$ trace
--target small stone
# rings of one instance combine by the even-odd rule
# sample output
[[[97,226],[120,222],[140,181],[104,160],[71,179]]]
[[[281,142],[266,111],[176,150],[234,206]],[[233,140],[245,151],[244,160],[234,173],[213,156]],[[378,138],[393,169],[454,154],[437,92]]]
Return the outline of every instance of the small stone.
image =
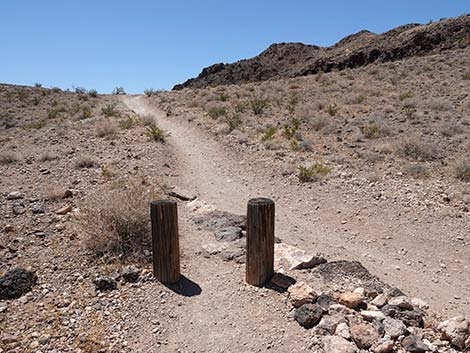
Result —
[[[461,350],[463,350],[466,346],[466,340],[470,338],[470,322],[463,317],[462,316],[458,316],[442,322],[438,325],[438,329],[442,334],[442,338],[446,340],[451,342],[451,344]]]
[[[39,339],[39,343],[42,345],[46,345],[50,343],[50,335],[46,335],[48,334],[41,336]]]
[[[243,237],[243,235],[242,228],[233,226],[230,226],[214,232],[215,239],[218,241],[234,241],[239,239]]]
[[[113,290],[117,288],[117,284],[114,278],[107,276],[102,276],[95,278],[93,282],[95,285],[96,290],[102,291],[106,291]]]
[[[386,339],[385,340],[383,339],[377,343],[371,348],[372,352],[377,353],[388,353],[392,351],[394,347],[394,343],[392,340]]]
[[[337,304],[336,300],[333,297],[323,293],[317,298],[316,303],[320,306],[327,312],[331,305]]]
[[[63,207],[62,207],[56,210],[55,213],[59,215],[64,215],[72,211],[72,206],[68,205]]]
[[[379,321],[385,319],[385,315],[380,311],[366,310],[362,310],[361,313],[362,317],[366,320],[368,321],[379,320]]]
[[[356,353],[358,350],[354,343],[348,341],[344,338],[339,336],[325,336],[322,341],[323,343],[323,349],[325,353]]]
[[[399,307],[400,309],[409,310],[413,310],[414,307],[413,306],[409,298],[405,296],[397,296],[399,297],[394,297],[389,299],[388,302],[389,305],[391,305]]]
[[[316,334],[321,335],[333,335],[338,324],[342,321],[344,321],[344,318],[340,315],[336,315],[332,316],[326,315],[327,316],[323,316],[318,324],[315,329]]]
[[[374,326],[368,323],[362,322],[357,323],[350,323],[350,330],[351,336],[353,340],[359,348],[364,349],[368,349],[380,339],[379,334]]]
[[[31,342],[30,347],[32,349],[38,348],[40,344],[37,340],[33,340],[35,341]]]
[[[407,352],[414,353],[424,353],[428,350],[428,346],[418,337],[414,335],[411,335],[404,338],[401,343],[403,347]]]
[[[16,268],[9,271],[4,275],[0,279],[0,300],[7,299],[15,299],[20,297],[24,294],[30,291],[37,281],[37,277],[36,274],[29,270],[21,268]]]
[[[350,315],[354,313],[354,311],[345,306],[341,304],[332,304],[328,309],[328,314],[331,315],[340,314],[344,316]]]
[[[295,310],[294,318],[299,324],[305,328],[311,328],[320,322],[323,314],[323,310],[318,305],[314,304],[304,304]]]
[[[385,295],[389,298],[404,296],[406,296],[401,290],[395,287],[386,291]]]
[[[68,198],[73,197],[73,193],[72,190],[69,189],[65,190],[65,191],[62,197],[64,199]]]
[[[429,308],[429,304],[421,299],[417,298],[413,298],[412,297],[411,302],[412,305],[424,310],[428,309]]]
[[[357,307],[363,302],[363,298],[361,294],[352,292],[346,292],[339,295],[338,300],[339,303],[344,305],[349,308],[353,309]]]
[[[371,301],[371,305],[372,304],[380,308],[387,304],[387,296],[384,294],[382,293],[378,295]]]
[[[140,274],[140,270],[136,267],[132,265],[128,266],[127,266],[123,269],[122,276],[126,282],[133,283],[138,281]]]
[[[18,191],[13,191],[13,192],[8,193],[6,198],[9,200],[13,200],[22,199],[23,197],[23,195]]]
[[[281,273],[275,273],[271,280],[271,283],[280,288],[285,290],[291,286],[292,285],[296,283],[295,279],[291,277]]]
[[[298,282],[288,288],[289,296],[290,300],[294,307],[299,307],[305,304],[314,302],[317,298],[317,295],[313,289],[308,285],[304,282]]]
[[[402,321],[388,317],[386,317],[383,321],[382,323],[384,327],[385,331],[385,334],[389,336],[393,339],[397,338],[402,335],[404,335],[407,331],[405,324]]]
[[[342,322],[337,325],[337,326],[334,334],[343,338],[349,340],[351,337],[348,324],[344,322]]]
[[[4,334],[2,337],[1,342],[4,344],[9,344],[14,343],[18,341],[18,337],[10,334]]]
[[[36,203],[31,206],[31,211],[35,214],[41,214],[45,213],[45,208],[44,204],[40,203]]]
[[[177,198],[183,201],[192,201],[196,199],[196,195],[193,194],[186,190],[175,187],[174,189],[169,192],[168,193],[169,196]]]

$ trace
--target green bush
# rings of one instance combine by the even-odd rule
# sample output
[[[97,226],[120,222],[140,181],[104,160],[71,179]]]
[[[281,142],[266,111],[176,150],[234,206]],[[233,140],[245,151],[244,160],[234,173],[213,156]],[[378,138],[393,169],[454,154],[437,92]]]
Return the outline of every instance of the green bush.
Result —
[[[252,111],[255,115],[259,115],[263,114],[264,110],[268,107],[269,101],[265,98],[255,97],[251,99],[250,99],[249,103]]]
[[[208,112],[207,112],[210,117],[214,119],[216,119],[222,116],[226,116],[227,114],[227,110],[225,107],[219,106],[215,106],[210,108],[209,108]]]
[[[226,121],[229,127],[229,130],[232,131],[238,128],[242,123],[242,121],[239,115],[240,114],[234,114],[226,118]]]
[[[111,117],[115,116],[115,117],[119,115],[117,110],[116,109],[116,103],[107,103],[101,110],[102,114],[106,116],[107,117]]]
[[[277,132],[277,127],[270,127],[262,134],[261,139],[262,142],[266,142],[273,139],[275,135]]]
[[[371,139],[376,138],[380,136],[380,131],[379,127],[375,124],[371,124],[371,125],[362,126],[360,129],[365,138]]]
[[[300,126],[300,120],[296,118],[293,118],[290,123],[288,123],[284,124],[283,129],[283,136],[290,140],[291,139],[294,137]]]
[[[117,87],[113,90],[112,94],[117,95],[125,95],[126,93],[123,87]]]
[[[147,136],[149,136],[152,141],[159,142],[163,142],[165,141],[164,130],[160,128],[157,126],[149,126],[146,128],[146,132]]]
[[[96,89],[91,89],[88,91],[88,95],[91,97],[96,98],[98,95],[98,93]]]
[[[309,166],[299,166],[299,171],[298,175],[299,181],[303,183],[308,182],[317,181],[321,179],[331,172],[333,168],[327,165],[322,162],[318,162],[314,164]]]

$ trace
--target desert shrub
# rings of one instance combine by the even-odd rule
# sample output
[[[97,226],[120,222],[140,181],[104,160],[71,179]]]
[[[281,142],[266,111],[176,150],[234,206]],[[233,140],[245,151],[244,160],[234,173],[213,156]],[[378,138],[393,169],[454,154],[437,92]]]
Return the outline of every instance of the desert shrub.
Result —
[[[50,151],[46,151],[42,153],[39,158],[42,162],[55,160],[59,158],[58,155]]]
[[[225,107],[221,106],[213,106],[209,108],[207,112],[208,114],[212,119],[216,119],[222,116],[226,116],[227,114],[227,110]]]
[[[298,94],[294,93],[289,96],[287,104],[287,107],[286,107],[289,113],[292,114],[295,112],[296,107],[299,102],[299,98]]]
[[[292,139],[290,143],[290,148],[295,151],[304,151],[308,152],[313,150],[312,145],[310,142],[304,140],[300,141],[299,141],[296,139]]]
[[[93,157],[89,155],[83,154],[78,157],[75,164],[77,168],[81,169],[84,168],[92,168],[98,165],[97,164],[97,163]]]
[[[116,109],[116,103],[108,103],[103,106],[101,110],[101,111],[103,115],[107,117],[111,117],[115,116],[115,117],[119,115],[118,111]]]
[[[462,159],[456,162],[455,166],[454,167],[454,171],[456,178],[462,181],[466,182],[470,182],[470,159],[466,158],[468,159]]]
[[[410,137],[404,139],[397,144],[396,149],[399,154],[405,157],[407,157],[413,160],[420,160],[424,161],[431,160],[438,158],[439,153],[437,147],[433,144],[424,142],[414,137]]]
[[[99,137],[103,137],[110,138],[115,136],[117,132],[117,125],[115,121],[108,119],[103,119],[96,124],[95,131],[97,136]]]
[[[330,116],[335,116],[337,114],[338,110],[338,108],[336,104],[334,103],[330,104],[329,104],[327,108],[327,111]]]
[[[445,99],[441,98],[434,98],[430,99],[426,102],[430,109],[438,111],[447,111],[453,109],[451,102]]]
[[[366,99],[367,98],[366,95],[362,94],[357,94],[346,98],[346,103],[351,104],[359,104],[363,103]]]
[[[42,84],[38,82],[36,82],[35,84],[34,82],[34,87],[39,88],[43,87],[42,86]]]
[[[159,142],[164,142],[165,140],[165,131],[159,127],[155,125],[151,125],[153,126],[147,126],[146,133],[152,141]]]
[[[1,126],[6,129],[10,129],[16,127],[17,125],[17,121],[16,123],[14,116],[9,113],[0,113],[0,126]]]
[[[240,113],[244,113],[247,109],[247,103],[244,101],[237,101],[235,104],[234,108],[235,112]]]
[[[62,91],[62,89],[58,87],[52,87],[51,90],[55,93],[63,92]]]
[[[149,203],[158,197],[154,187],[150,190],[140,183],[136,183],[122,188],[93,194],[81,208],[81,212],[78,221],[81,229],[85,236],[84,246],[98,256],[109,255],[123,258],[134,257],[141,260],[145,258],[145,252],[151,250]]]
[[[4,151],[0,152],[0,164],[3,165],[11,164],[16,162],[19,161],[19,157],[17,153],[13,151]]]
[[[148,97],[150,97],[157,94],[158,91],[152,88],[149,88],[144,90],[144,94]]]
[[[470,80],[470,71],[465,73],[462,75],[462,78],[465,80]]]
[[[39,105],[40,101],[40,97],[36,96],[35,95],[32,99],[32,104],[36,106]]]
[[[46,126],[47,123],[46,120],[38,120],[31,123],[26,124],[22,127],[25,129],[40,129]]]
[[[75,93],[80,94],[86,94],[87,92],[87,90],[85,88],[81,87],[75,87],[74,89]]]
[[[282,132],[283,136],[290,140],[291,139],[294,137],[300,126],[300,120],[296,118],[293,118],[290,122],[283,125],[283,129]]]
[[[117,95],[125,95],[126,93],[123,87],[117,87],[113,90],[112,94]]]
[[[423,178],[428,176],[429,174],[428,169],[422,164],[411,164],[413,165],[409,165],[406,170],[406,173],[416,178]]]
[[[322,116],[318,116],[318,117],[311,118],[309,121],[310,126],[316,131],[319,131],[329,125],[329,121],[326,117]]]
[[[96,98],[98,95],[98,93],[96,89],[91,89],[88,91],[88,95],[93,98]]]
[[[229,96],[226,92],[220,92],[219,95],[219,97],[218,97],[220,101],[224,102],[228,101],[230,97]]]
[[[85,104],[81,106],[80,120],[81,119],[87,119],[91,117],[92,113],[91,107],[88,105]]]
[[[459,134],[463,132],[463,130],[462,126],[454,122],[448,122],[446,123],[445,123],[441,126],[440,131],[441,135],[445,137],[451,137],[457,134]]]
[[[232,114],[226,118],[226,121],[228,125],[230,132],[236,129],[242,125],[242,121],[239,114],[235,113],[233,114]]]
[[[137,125],[138,121],[133,117],[132,116],[128,116],[125,118],[120,120],[119,122],[119,126],[123,129],[130,129],[136,125]]]
[[[262,142],[266,142],[273,139],[277,132],[277,127],[271,127],[267,128],[263,134],[262,133],[261,140]]]
[[[380,128],[375,124],[369,124],[371,125],[367,125],[360,127],[360,129],[364,137],[369,139],[378,138],[380,135]]]
[[[327,165],[322,162],[318,162],[314,164],[309,166],[298,166],[299,171],[298,175],[299,181],[303,183],[308,182],[317,181],[321,179],[327,175],[331,172],[333,168]]]
[[[48,110],[47,115],[49,119],[55,119],[63,115],[67,112],[67,107],[63,104],[58,104],[52,108]]]
[[[148,126],[155,125],[155,117],[153,115],[149,114],[144,114],[146,115],[141,115],[139,116],[141,121],[144,126]]]
[[[400,93],[399,98],[400,101],[404,101],[405,99],[409,99],[413,97],[413,93],[410,91],[407,91]]]
[[[403,110],[405,115],[408,120],[412,120],[414,118],[416,111],[416,109],[412,107],[404,107],[404,109]]]
[[[257,115],[261,115],[267,107],[269,103],[268,99],[260,97],[254,97],[250,99],[249,104],[253,114]]]

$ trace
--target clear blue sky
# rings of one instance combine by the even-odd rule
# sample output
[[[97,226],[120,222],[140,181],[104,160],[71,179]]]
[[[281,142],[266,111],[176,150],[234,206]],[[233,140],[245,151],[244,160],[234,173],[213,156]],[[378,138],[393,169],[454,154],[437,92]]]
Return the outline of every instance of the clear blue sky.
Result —
[[[470,0],[335,0],[325,1],[303,0],[217,0],[169,0],[165,1],[137,0],[0,0],[0,82],[23,84],[42,83],[46,86],[97,88],[102,93],[109,92],[116,86],[122,86],[129,92],[141,92],[146,88],[171,88],[174,84],[196,75],[204,67],[217,62],[230,62],[254,56],[274,42],[301,42],[320,45],[331,45],[346,35],[365,29],[380,33],[399,25],[414,22],[424,23],[444,17],[455,17],[470,12]]]

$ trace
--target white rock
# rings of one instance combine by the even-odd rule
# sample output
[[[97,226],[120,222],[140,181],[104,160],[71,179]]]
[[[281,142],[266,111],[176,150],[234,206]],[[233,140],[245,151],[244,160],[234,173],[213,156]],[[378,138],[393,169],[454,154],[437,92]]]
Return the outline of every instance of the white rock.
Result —
[[[302,269],[312,268],[313,267],[326,262],[326,260],[318,254],[307,254],[305,251],[293,246],[283,243],[279,243],[274,245],[274,265],[275,271]]]
[[[336,335],[348,340],[351,338],[349,328],[347,324],[348,323],[342,322],[338,324],[335,331],[335,335]]]
[[[325,353],[355,353],[358,351],[357,346],[353,343],[348,341],[342,337],[338,336],[325,336],[323,339],[323,348]]]

